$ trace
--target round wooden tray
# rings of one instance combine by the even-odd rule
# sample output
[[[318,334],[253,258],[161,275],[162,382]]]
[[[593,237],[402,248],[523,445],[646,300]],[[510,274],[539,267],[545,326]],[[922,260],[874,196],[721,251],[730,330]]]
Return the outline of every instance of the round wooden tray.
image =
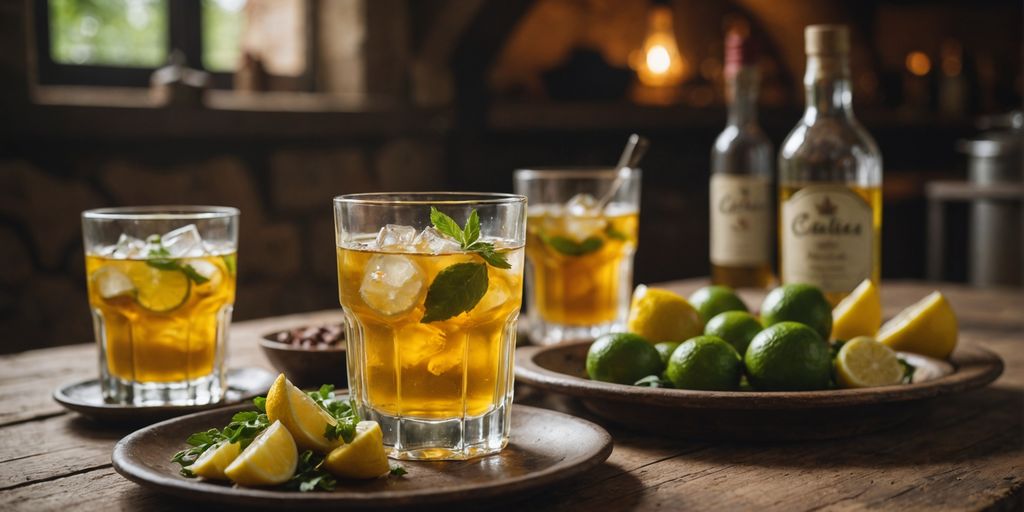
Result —
[[[340,481],[333,492],[299,492],[238,487],[179,476],[179,466],[169,461],[173,454],[186,446],[184,441],[190,433],[226,425],[234,413],[251,407],[234,407],[200,413],[170,420],[138,430],[117,442],[112,457],[114,469],[126,478],[146,487],[190,500],[244,507],[276,508],[282,510],[377,508],[434,506],[446,503],[459,503],[458,510],[468,502],[490,502],[499,497],[516,498],[526,496],[531,491],[556,484],[602,463],[612,452],[612,439],[603,428],[585,420],[550,410],[514,405],[512,412],[511,438],[508,446],[498,454],[466,461],[400,461],[408,473],[401,477],[390,477],[367,481]]]
[[[918,369],[912,384],[874,388],[793,392],[717,392],[638,387],[589,380],[585,373],[585,359],[590,342],[581,342],[554,346],[528,346],[517,349],[515,364],[516,382],[579,398],[587,409],[607,420],[626,426],[665,435],[706,439],[767,440],[799,440],[836,438],[876,431],[896,426],[923,412],[931,399],[985,386],[995,380],[1003,371],[1003,361],[994,353],[974,345],[960,345],[949,362],[907,353],[900,354]]]

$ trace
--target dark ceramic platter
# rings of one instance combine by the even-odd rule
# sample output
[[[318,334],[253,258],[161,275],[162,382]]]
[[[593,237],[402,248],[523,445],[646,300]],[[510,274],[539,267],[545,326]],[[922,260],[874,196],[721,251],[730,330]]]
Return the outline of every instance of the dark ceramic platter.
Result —
[[[64,407],[100,422],[146,424],[200,411],[233,405],[247,401],[256,396],[265,394],[277,375],[263,369],[250,367],[227,370],[228,389],[225,400],[216,404],[189,406],[135,406],[104,403],[101,395],[100,384],[96,378],[63,386],[54,391],[53,398]]]
[[[408,471],[408,475],[367,481],[340,481],[334,492],[292,492],[269,489],[244,488],[180,477],[177,464],[170,462],[171,455],[185,447],[184,441],[190,433],[228,424],[232,414],[247,407],[242,406],[190,415],[146,427],[127,436],[117,443],[112,456],[114,468],[124,477],[148,488],[191,500],[235,506],[277,508],[282,510],[313,509],[381,508],[432,505],[477,502],[484,505],[499,497],[517,498],[572,477],[602,463],[612,452],[612,439],[606,431],[593,423],[550,410],[514,405],[512,412],[511,439],[508,447],[499,454],[467,461],[426,462],[402,461],[401,465]]]
[[[894,427],[924,412],[931,400],[985,386],[995,380],[1003,371],[1003,361],[994,353],[972,344],[961,345],[948,362],[909,353],[900,353],[908,362],[917,367],[913,384],[873,388],[793,392],[719,392],[640,387],[592,381],[585,376],[585,362],[589,341],[562,345],[521,347],[517,350],[515,364],[516,382],[579,398],[587,409],[605,419],[629,427],[671,436],[707,439],[765,440],[798,440],[839,438]]]

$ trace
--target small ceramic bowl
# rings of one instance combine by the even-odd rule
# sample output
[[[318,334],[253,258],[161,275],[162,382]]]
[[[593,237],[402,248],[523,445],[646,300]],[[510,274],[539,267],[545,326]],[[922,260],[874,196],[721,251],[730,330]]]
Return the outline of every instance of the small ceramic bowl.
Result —
[[[300,333],[338,327],[333,325],[320,328],[314,326],[268,333],[259,341],[263,352],[277,370],[283,373],[295,385],[306,388],[314,388],[324,384],[333,384],[338,389],[348,388],[347,367],[347,354],[343,331],[339,342],[329,345],[318,343],[293,343],[278,340],[288,340],[289,336],[302,335]]]

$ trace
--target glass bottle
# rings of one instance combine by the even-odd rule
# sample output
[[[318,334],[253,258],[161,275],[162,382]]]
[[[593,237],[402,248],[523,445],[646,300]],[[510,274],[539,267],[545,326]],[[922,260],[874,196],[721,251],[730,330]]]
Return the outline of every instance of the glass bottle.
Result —
[[[880,275],[880,238],[882,215],[882,159],[876,143],[855,118],[852,109],[849,62],[849,31],[844,25],[812,25],[805,28],[806,71],[804,77],[807,104],[802,118],[784,141],[779,154],[779,212],[780,274],[783,283],[803,282],[819,286],[834,305],[867,277],[878,282]]]
[[[773,279],[771,268],[772,199],[771,191],[773,147],[757,122],[757,99],[760,80],[756,57],[750,39],[734,31],[726,36],[726,60],[724,73],[728,108],[727,126],[718,136],[712,150],[710,189],[710,255],[712,283],[733,287],[767,287]]]

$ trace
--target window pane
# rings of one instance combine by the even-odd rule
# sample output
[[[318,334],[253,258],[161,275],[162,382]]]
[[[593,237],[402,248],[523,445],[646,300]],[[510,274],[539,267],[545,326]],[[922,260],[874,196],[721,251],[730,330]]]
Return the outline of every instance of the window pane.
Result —
[[[55,62],[65,64],[121,66],[126,67],[158,67],[166,62],[168,53],[168,11],[167,0],[49,0],[51,56]]]
[[[203,64],[205,69],[212,71],[233,71],[238,68],[241,36],[245,17],[244,9],[247,0],[202,0],[202,10]]]

